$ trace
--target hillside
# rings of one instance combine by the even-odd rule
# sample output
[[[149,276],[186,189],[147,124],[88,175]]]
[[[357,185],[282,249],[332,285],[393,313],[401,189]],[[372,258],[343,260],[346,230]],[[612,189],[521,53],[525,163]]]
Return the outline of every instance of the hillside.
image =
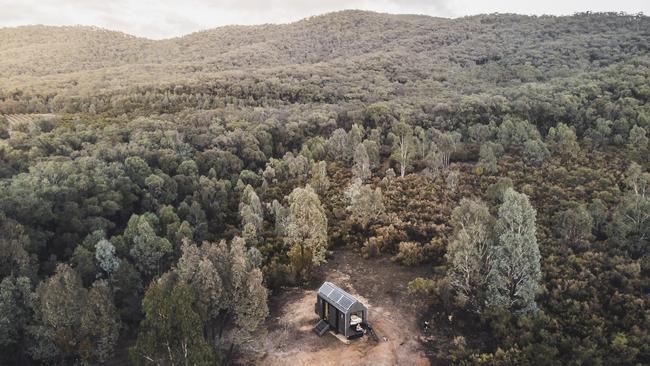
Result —
[[[315,78],[343,83],[352,77],[355,88],[344,88],[343,94],[356,94],[356,89],[365,82],[354,77],[361,77],[375,84],[372,90],[365,90],[357,97],[368,99],[386,99],[387,92],[392,98],[406,81],[410,89],[422,90],[441,80],[448,81],[440,87],[455,90],[467,87],[465,78],[473,78],[474,92],[488,89],[493,85],[549,80],[582,72],[597,70],[619,62],[647,56],[649,20],[645,17],[599,15],[581,15],[570,17],[532,17],[513,15],[487,15],[453,19],[394,15],[355,11],[345,11],[310,18],[286,25],[236,26],[224,27],[167,40],[151,41],[101,29],[84,27],[25,27],[0,29],[0,111],[19,113],[28,112],[25,100],[32,100],[39,112],[53,112],[60,108],[52,102],[57,95],[66,98],[87,98],[93,95],[143,88],[204,84],[206,80],[222,84],[256,83],[258,79],[280,78],[280,83],[297,83],[302,86]],[[15,90],[21,90],[22,96],[16,97]]]
[[[344,10],[282,25],[228,26],[163,40],[149,40],[98,28],[30,26],[0,29],[0,365],[250,365],[318,364],[427,365],[650,365],[650,21],[647,16],[612,13],[584,13],[563,17],[496,14],[450,19]],[[348,345],[327,334],[320,338],[311,330],[321,316],[313,311],[316,292],[323,281],[333,281],[366,305],[377,341],[348,325],[359,337]]]

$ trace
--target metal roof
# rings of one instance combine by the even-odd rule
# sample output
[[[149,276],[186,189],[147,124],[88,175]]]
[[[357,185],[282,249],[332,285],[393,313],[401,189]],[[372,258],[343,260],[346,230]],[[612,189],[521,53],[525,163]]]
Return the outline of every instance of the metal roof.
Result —
[[[318,295],[320,296],[340,310],[346,312],[356,303],[362,304],[358,300],[351,295],[335,285],[330,282],[324,282],[321,286],[318,291]]]

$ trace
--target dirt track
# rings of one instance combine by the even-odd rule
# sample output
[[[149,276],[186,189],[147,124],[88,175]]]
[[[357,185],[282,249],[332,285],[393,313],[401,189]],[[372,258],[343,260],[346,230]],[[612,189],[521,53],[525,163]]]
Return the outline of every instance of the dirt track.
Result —
[[[417,321],[418,310],[406,293],[406,285],[412,278],[425,275],[427,271],[426,267],[411,268],[400,266],[387,259],[363,259],[358,254],[348,250],[335,252],[313,282],[312,288],[298,289],[288,289],[273,296],[271,300],[271,315],[268,322],[269,333],[267,339],[266,354],[257,364],[266,366],[283,365],[429,365],[429,360],[425,358],[419,340],[420,331]],[[317,320],[317,315],[313,312],[317,286],[324,280],[334,282],[355,296],[369,308],[369,321],[379,335],[380,341],[376,343],[367,337],[352,341],[351,345],[346,345],[328,333],[319,338],[311,331]]]

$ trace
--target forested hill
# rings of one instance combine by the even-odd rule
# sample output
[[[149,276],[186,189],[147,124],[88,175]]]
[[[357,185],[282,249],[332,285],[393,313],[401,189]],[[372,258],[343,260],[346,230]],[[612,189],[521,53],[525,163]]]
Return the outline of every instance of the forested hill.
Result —
[[[229,26],[156,42],[98,28],[38,26],[0,29],[0,365],[122,365],[160,365],[303,364],[308,359],[335,365],[346,362],[399,364],[466,365],[650,365],[650,56],[650,20],[646,16],[602,13],[557,17],[484,15],[453,19],[343,11],[284,25]],[[361,341],[348,348],[336,341],[320,342],[307,326],[313,315],[314,289],[325,279],[346,281],[370,309],[369,319],[380,337],[379,343]]]
[[[311,98],[333,102],[342,99],[378,100],[401,93],[405,87],[416,92],[433,88],[486,90],[495,85],[543,81],[598,69],[616,63],[647,56],[650,21],[644,16],[608,14],[580,14],[570,17],[503,15],[484,15],[453,19],[447,19],[408,15],[392,15],[361,11],[343,11],[310,18],[286,25],[230,26],[195,33],[179,38],[153,41],[93,27],[55,27],[37,26],[0,29],[0,112],[11,113],[27,112],[86,111],[92,103],[87,101],[66,107],[53,102],[56,96],[79,99],[135,88],[167,87],[176,94],[189,92],[176,87],[213,82],[220,88],[258,83],[260,78],[269,79],[267,83],[290,84],[293,89],[312,85],[323,86],[333,82],[339,84],[330,91]],[[242,99],[255,95],[230,95]]]

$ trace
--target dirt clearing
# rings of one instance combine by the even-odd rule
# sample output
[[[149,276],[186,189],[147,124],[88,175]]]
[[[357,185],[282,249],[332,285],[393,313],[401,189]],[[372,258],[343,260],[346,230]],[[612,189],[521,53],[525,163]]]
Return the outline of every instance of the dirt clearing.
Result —
[[[263,365],[427,365],[429,361],[425,356],[419,340],[420,332],[417,315],[421,313],[407,293],[406,287],[409,281],[419,276],[424,276],[430,271],[427,266],[415,267],[406,267],[396,264],[385,258],[379,259],[364,259],[358,254],[350,250],[334,251],[333,257],[321,268],[308,288],[291,288],[275,294],[270,299],[271,314],[267,323],[269,331],[266,347],[266,355],[256,363]],[[319,337],[311,331],[318,319],[314,309],[317,289],[324,280],[333,282],[355,296],[368,307],[368,320],[379,336],[379,342],[375,343],[367,337],[352,341],[347,346],[330,334]]]

